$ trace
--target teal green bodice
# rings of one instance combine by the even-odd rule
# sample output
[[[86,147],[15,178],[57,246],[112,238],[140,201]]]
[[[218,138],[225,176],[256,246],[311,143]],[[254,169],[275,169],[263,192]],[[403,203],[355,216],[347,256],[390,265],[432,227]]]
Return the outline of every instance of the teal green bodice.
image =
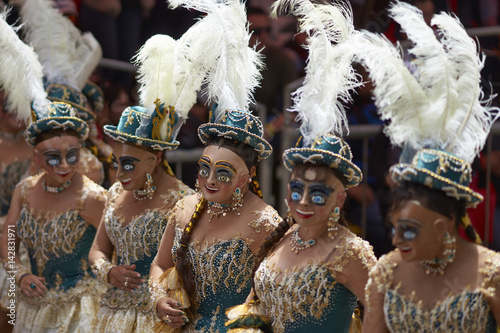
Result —
[[[430,311],[424,311],[410,299],[404,296],[400,295],[394,290],[388,290],[385,295],[384,304],[384,313],[389,330],[394,333],[399,332],[407,332],[430,333],[450,332],[463,333],[470,332],[497,333],[496,324],[493,315],[489,308],[488,302],[484,294],[479,291],[473,292],[467,291],[447,298]]]
[[[21,240],[26,244],[31,265],[32,274],[44,277],[46,287],[50,289],[56,287],[66,290],[75,286],[78,281],[88,274],[92,274],[87,263],[88,254],[97,230],[80,217],[78,211],[69,211],[42,223],[38,223],[37,219],[31,215],[27,209],[23,207],[17,225],[18,234]]]
[[[274,332],[302,332],[306,333],[337,332],[348,332],[352,315],[357,303],[357,297],[344,286],[336,281],[335,273],[331,267],[325,264],[315,264],[286,270],[279,283],[277,279],[282,271],[270,266],[267,258],[261,264],[255,275],[255,290],[265,311],[271,318],[271,322]]]
[[[128,291],[112,287],[107,290],[101,301],[101,305],[114,309],[127,309],[133,307],[146,314],[154,313],[150,300],[150,294],[148,288],[148,279],[151,264],[157,253],[171,210],[175,203],[183,197],[194,192],[178,180],[177,186],[162,194],[164,206],[151,210],[146,210],[139,215],[133,217],[125,227],[123,219],[116,215],[114,201],[123,190],[121,183],[117,182],[110,188],[108,209],[105,214],[105,225],[107,234],[115,249],[117,265],[136,265],[136,270],[146,282],[139,288],[132,291]]]
[[[413,296],[399,294],[399,286],[405,281],[394,281],[394,270],[399,268],[397,262],[398,250],[393,251],[381,257],[370,273],[367,290],[373,289],[373,284],[384,297],[383,307],[386,325],[390,332],[441,333],[449,332],[464,333],[497,333],[497,326],[487,299],[494,295],[500,284],[500,255],[486,248],[480,248],[479,251],[485,252],[488,259],[478,273],[484,278],[480,288],[473,290],[468,287],[463,287],[443,298],[443,295],[437,295],[438,300],[433,307],[423,308],[421,302]],[[373,305],[370,300],[370,293],[366,293],[366,299],[368,312]]]
[[[193,322],[186,326],[184,332],[226,332],[227,330],[224,325],[226,319],[225,309],[244,302],[251,289],[251,281],[250,274],[255,258],[246,241],[240,238],[214,242],[205,246],[200,250],[196,249],[193,244],[189,244],[187,258],[191,264],[196,285],[196,301],[199,306]],[[183,229],[176,228],[174,243],[172,250],[174,258]]]

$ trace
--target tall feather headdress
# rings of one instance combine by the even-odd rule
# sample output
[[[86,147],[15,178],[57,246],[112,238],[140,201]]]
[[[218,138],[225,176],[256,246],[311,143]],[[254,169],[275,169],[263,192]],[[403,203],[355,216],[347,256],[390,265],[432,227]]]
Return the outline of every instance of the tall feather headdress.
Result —
[[[278,13],[280,9],[286,10],[299,17],[300,32],[305,32],[308,36],[306,48],[309,52],[304,83],[294,94],[294,107],[290,110],[298,112],[297,119],[301,121],[300,130],[302,137],[294,148],[286,150],[283,155],[285,165],[290,171],[296,164],[307,163],[323,164],[340,171],[347,179],[347,187],[356,186],[362,179],[362,174],[358,167],[352,163],[352,156],[349,146],[342,138],[344,131],[348,131],[347,121],[345,113],[344,103],[350,100],[350,91],[359,85],[359,79],[352,67],[352,54],[343,51],[342,45],[355,34],[352,13],[349,7],[338,3],[330,4],[314,4],[308,0],[280,0],[273,5],[274,16]]]
[[[209,122],[200,126],[198,132],[201,141],[205,143],[213,136],[230,138],[248,144],[258,152],[258,156],[262,159],[270,156],[272,149],[268,142],[263,139],[263,123],[248,110],[253,97],[252,92],[259,84],[262,62],[259,53],[253,48],[249,46],[250,37],[244,4],[239,0],[173,0],[169,2],[172,9],[180,6],[206,13],[203,19],[206,24],[206,30],[203,31],[204,39],[197,47],[201,47],[205,52],[201,61],[202,66],[208,71],[204,81],[207,87],[205,91],[208,97],[209,102],[213,102],[216,106],[211,114]]]
[[[391,168],[391,172],[397,181],[405,180],[420,183],[432,188],[441,190],[458,200],[463,199],[470,205],[474,205],[482,200],[482,196],[467,187],[471,180],[471,163],[482,148],[492,124],[499,117],[498,108],[488,106],[491,99],[485,99],[480,84],[480,72],[484,62],[476,44],[467,34],[458,19],[444,13],[435,15],[430,23],[438,28],[436,32],[426,24],[419,10],[408,4],[397,2],[390,8],[390,14],[400,25],[413,44],[408,51],[414,58],[414,70],[413,74],[405,65],[400,52],[384,37],[365,31],[351,46],[355,53],[356,60],[366,67],[375,86],[374,91],[375,102],[383,119],[391,121],[384,130],[394,144],[404,147],[399,164]]]
[[[206,78],[209,69],[206,65],[207,61],[207,49],[208,45],[205,41],[207,31],[213,23],[208,14],[187,30],[178,41],[166,35],[156,35],[152,37],[143,45],[134,58],[135,63],[138,67],[138,81],[141,85],[139,89],[140,106],[127,108],[122,115],[119,126],[106,126],[105,129],[107,134],[120,141],[132,141],[158,149],[175,148],[179,144],[175,139],[182,125],[188,117],[188,113],[196,102],[197,94]]]
[[[76,117],[76,110],[66,103],[53,103],[47,99],[47,95],[43,87],[43,74],[42,67],[34,50],[19,39],[14,28],[8,25],[5,19],[7,12],[0,14],[0,48],[2,56],[0,58],[0,88],[6,91],[7,106],[16,113],[20,119],[25,120],[28,124],[25,133],[26,140],[29,144],[34,145],[39,134],[53,129],[62,129],[75,131],[82,141],[88,134],[88,127],[85,122]]]
[[[345,53],[338,45],[349,39],[355,33],[351,8],[346,5],[336,3],[332,5],[318,4],[302,0],[282,0],[274,3],[272,9],[272,15],[277,16],[280,10],[299,17],[299,31],[308,34],[307,44],[303,46],[309,51],[306,69],[306,74],[303,85],[293,93],[294,106],[289,110],[298,112],[297,120],[301,121],[300,131],[307,146],[321,134],[330,133],[342,136],[344,131],[349,132],[343,104],[351,100],[350,91],[359,86],[359,81],[351,65],[352,55]]]
[[[240,0],[225,0],[221,1],[211,0],[173,0],[169,2],[172,9],[181,6],[208,14],[203,19],[206,23],[207,29],[204,33],[203,47],[205,51],[203,66],[209,70],[204,82],[208,84],[206,92],[209,101],[217,103],[217,110],[235,109],[240,110],[248,110],[252,98],[252,92],[258,85],[261,77],[260,70],[262,63],[259,53],[254,49],[248,46],[250,37],[247,25],[245,6]]]
[[[20,10],[23,26],[27,41],[32,45],[38,55],[44,71],[45,86],[49,100],[68,103],[76,109],[79,117],[90,123],[95,120],[95,115],[87,106],[86,96],[81,92],[92,72],[98,64],[102,56],[102,51],[100,45],[90,33],[81,33],[68,18],[64,17],[58,10],[52,6],[52,2],[48,0],[26,0]]]
[[[64,84],[81,90],[84,86],[90,75],[97,65],[102,56],[102,49],[91,33],[83,33],[75,27],[71,21],[60,13],[58,9],[53,7],[49,0],[26,0],[20,11],[24,30],[28,41],[38,54],[44,70],[44,74],[48,84]]]
[[[489,99],[485,100],[480,84],[480,71],[483,66],[484,60],[474,40],[469,37],[458,19],[444,13],[434,15],[431,24],[438,27],[437,34],[425,22],[420,11],[409,4],[396,2],[390,9],[391,16],[397,21],[413,44],[408,52],[414,56],[415,72],[411,72],[405,65],[400,52],[384,37],[366,31],[362,31],[361,42],[353,43],[353,48],[357,50],[355,58],[366,67],[375,86],[374,92],[376,104],[383,120],[391,120],[385,130],[394,145],[405,146],[412,152],[425,147],[445,150],[470,163],[482,148],[492,124],[498,116],[498,109],[488,106]]]
[[[8,108],[17,114],[18,118],[28,123],[31,121],[31,110],[32,106],[41,113],[47,114],[47,107],[50,103],[44,90],[43,85],[43,75],[42,68],[37,55],[32,48],[20,40],[16,32],[19,28],[12,27],[5,21],[8,15],[8,11],[0,13],[0,48],[1,52],[0,63],[0,88],[7,93],[5,97]]]

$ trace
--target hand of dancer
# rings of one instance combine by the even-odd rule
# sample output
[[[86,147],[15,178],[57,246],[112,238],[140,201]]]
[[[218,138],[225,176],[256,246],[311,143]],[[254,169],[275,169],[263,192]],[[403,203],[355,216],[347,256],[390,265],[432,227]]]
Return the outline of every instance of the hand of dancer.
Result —
[[[26,296],[30,298],[37,297],[43,297],[47,290],[46,286],[44,285],[45,281],[45,278],[37,276],[33,274],[28,274],[20,279],[20,287],[22,291]]]
[[[178,308],[182,305],[174,299],[165,297],[158,301],[157,306],[157,313],[160,318],[165,322],[169,324],[173,328],[178,328],[184,325],[189,322],[189,320],[186,313]]]
[[[108,283],[120,289],[131,291],[135,289],[140,288],[142,283],[146,282],[143,278],[142,280],[140,273],[135,271],[137,265],[133,264],[134,265],[119,265],[114,267],[109,270],[108,277]]]

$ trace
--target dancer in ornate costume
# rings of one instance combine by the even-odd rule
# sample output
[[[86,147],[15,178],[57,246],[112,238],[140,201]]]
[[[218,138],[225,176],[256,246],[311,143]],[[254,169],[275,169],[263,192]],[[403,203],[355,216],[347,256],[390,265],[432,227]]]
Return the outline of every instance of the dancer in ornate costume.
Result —
[[[88,128],[85,122],[76,116],[76,111],[68,104],[48,101],[42,83],[42,69],[33,50],[18,39],[14,31],[2,20],[0,26],[2,39],[1,46],[7,45],[10,51],[1,54],[9,60],[11,68],[17,68],[17,74],[11,81],[18,91],[11,90],[7,98],[12,99],[12,109],[16,111],[20,119],[34,118],[25,131],[26,140],[34,147],[33,159],[44,172],[24,179],[16,187],[4,227],[1,244],[1,255],[5,268],[9,274],[15,275],[15,279],[10,280],[11,286],[20,291],[19,298],[9,300],[15,305],[14,332],[90,332],[90,325],[98,309],[97,297],[102,289],[99,282],[92,277],[87,261],[88,253],[100,221],[106,198],[106,191],[86,177],[76,172],[79,155],[80,142],[88,135]],[[31,267],[30,271],[20,263],[18,251],[20,242],[24,243],[28,251]]]
[[[24,135],[25,123],[17,118],[17,114],[9,110],[4,102],[7,101],[4,91],[0,91],[0,149],[1,153],[0,160],[0,230],[3,230],[4,220],[7,214],[15,187],[20,180],[28,176],[30,172],[31,158],[33,150],[26,142]],[[1,266],[0,269],[0,332],[10,332],[12,327],[8,322],[7,312],[10,312],[6,308],[9,304],[9,284],[6,272]]]
[[[137,54],[141,86],[139,91],[143,107],[136,106],[127,108],[122,115],[118,126],[105,125],[105,132],[116,141],[113,151],[113,162],[116,167],[118,181],[111,188],[107,210],[89,257],[95,273],[110,286],[103,298],[94,329],[98,332],[152,332],[153,325],[160,321],[151,302],[148,284],[150,266],[157,253],[161,239],[174,205],[185,196],[195,193],[175,177],[163,155],[163,151],[175,149],[180,144],[175,138],[189,111],[196,101],[196,92],[200,89],[204,73],[195,60],[202,55],[195,54],[196,40],[203,36],[196,25],[177,41],[165,35],[157,35],[150,38]],[[116,255],[116,262],[111,263],[114,251]]]
[[[462,239],[459,235],[459,225],[463,225],[472,240],[478,239],[468,219],[465,208],[481,202],[483,198],[468,187],[471,177],[470,164],[485,142],[491,125],[498,116],[498,110],[486,106],[480,86],[480,71],[483,63],[474,40],[470,38],[458,20],[444,13],[434,16],[431,23],[437,27],[437,33],[427,26],[420,11],[408,4],[397,3],[389,10],[413,44],[409,51],[415,58],[414,73],[410,72],[405,66],[397,49],[384,38],[363,31],[360,40],[352,45],[358,59],[369,71],[375,86],[374,92],[376,103],[383,118],[392,120],[385,130],[393,143],[404,147],[400,162],[390,168],[391,175],[398,184],[394,191],[394,201],[390,216],[393,227],[393,243],[397,249],[382,257],[371,272],[366,291],[367,303],[364,326],[364,332],[496,332],[500,319],[500,255],[479,245]]]
[[[355,314],[356,320],[351,324],[358,299],[364,303],[364,288],[368,278],[368,273],[376,259],[370,245],[347,229],[342,211],[347,189],[358,185],[362,179],[362,173],[352,161],[350,147],[342,138],[344,126],[348,131],[344,108],[339,100],[349,100],[349,90],[358,85],[349,57],[345,58],[333,45],[339,45],[347,39],[353,31],[352,18],[348,9],[338,5],[313,4],[307,0],[277,1],[274,6],[275,14],[280,8],[289,7],[291,13],[299,16],[300,30],[308,34],[309,57],[304,84],[295,94],[293,111],[298,111],[298,117],[302,122],[300,130],[302,135],[295,147],[284,151],[283,158],[286,168],[292,172],[286,200],[289,210],[288,215],[261,247],[253,274],[254,291],[245,304],[227,310],[229,321],[226,325],[233,332],[255,332],[257,327],[263,332],[350,332],[350,325],[360,331],[359,313]]]
[[[26,0],[20,9],[23,26],[27,39],[39,56],[43,68],[45,80],[44,82],[49,100],[55,102],[64,102],[71,105],[77,110],[78,117],[86,121],[92,136],[84,142],[80,151],[80,159],[78,171],[102,186],[105,174],[103,164],[98,158],[97,146],[91,140],[96,141],[92,133],[96,131],[95,126],[95,114],[90,108],[86,97],[82,92],[90,76],[102,57],[102,48],[90,32],[83,33],[76,28],[72,22],[57,9],[53,7],[53,3],[48,0]]]
[[[256,177],[256,168],[259,160],[267,158],[271,153],[271,146],[263,138],[263,125],[259,119],[247,111],[251,92],[257,83],[259,58],[256,52],[248,46],[248,35],[244,5],[237,0],[222,3],[207,0],[190,2],[184,6],[208,13],[203,19],[208,25],[204,33],[207,53],[204,66],[211,69],[207,78],[209,100],[218,103],[208,122],[198,127],[198,135],[206,147],[199,161],[198,185],[199,193],[179,201],[169,221],[161,242],[160,248],[151,268],[151,292],[158,316],[165,322],[155,327],[156,331],[225,332],[224,321],[224,309],[243,302],[251,288],[250,273],[258,248],[280,220],[276,211],[262,200]]]

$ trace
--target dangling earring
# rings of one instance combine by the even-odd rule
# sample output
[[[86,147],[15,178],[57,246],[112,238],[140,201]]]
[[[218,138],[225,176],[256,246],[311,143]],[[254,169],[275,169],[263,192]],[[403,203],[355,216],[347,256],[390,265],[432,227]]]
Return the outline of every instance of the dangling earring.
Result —
[[[145,189],[143,190],[134,190],[133,194],[136,200],[143,200],[147,198],[152,199],[157,186],[153,185],[153,181],[152,177],[149,173],[146,175],[147,179],[145,183]]]
[[[195,181],[195,191],[199,193],[200,191],[198,177]]]
[[[334,237],[334,233],[335,231],[335,234],[338,229],[338,222],[340,218],[340,209],[339,207],[335,207],[333,211],[330,215],[328,219],[327,226],[328,226],[327,231],[328,229],[328,235],[332,240]]]
[[[241,202],[242,195],[241,194],[241,188],[238,187],[234,189],[233,196],[233,205],[238,204],[240,202]]]
[[[444,249],[443,253],[444,259],[435,258],[431,260],[424,260],[420,262],[424,269],[426,274],[431,274],[435,276],[439,274],[443,276],[446,266],[454,261],[456,250],[456,237],[452,236],[447,232],[446,232],[443,238]]]
[[[291,214],[289,205],[287,199],[284,199],[285,204],[286,205],[287,213],[287,214],[284,220],[290,226],[288,227],[292,227],[294,223],[294,221]]]

